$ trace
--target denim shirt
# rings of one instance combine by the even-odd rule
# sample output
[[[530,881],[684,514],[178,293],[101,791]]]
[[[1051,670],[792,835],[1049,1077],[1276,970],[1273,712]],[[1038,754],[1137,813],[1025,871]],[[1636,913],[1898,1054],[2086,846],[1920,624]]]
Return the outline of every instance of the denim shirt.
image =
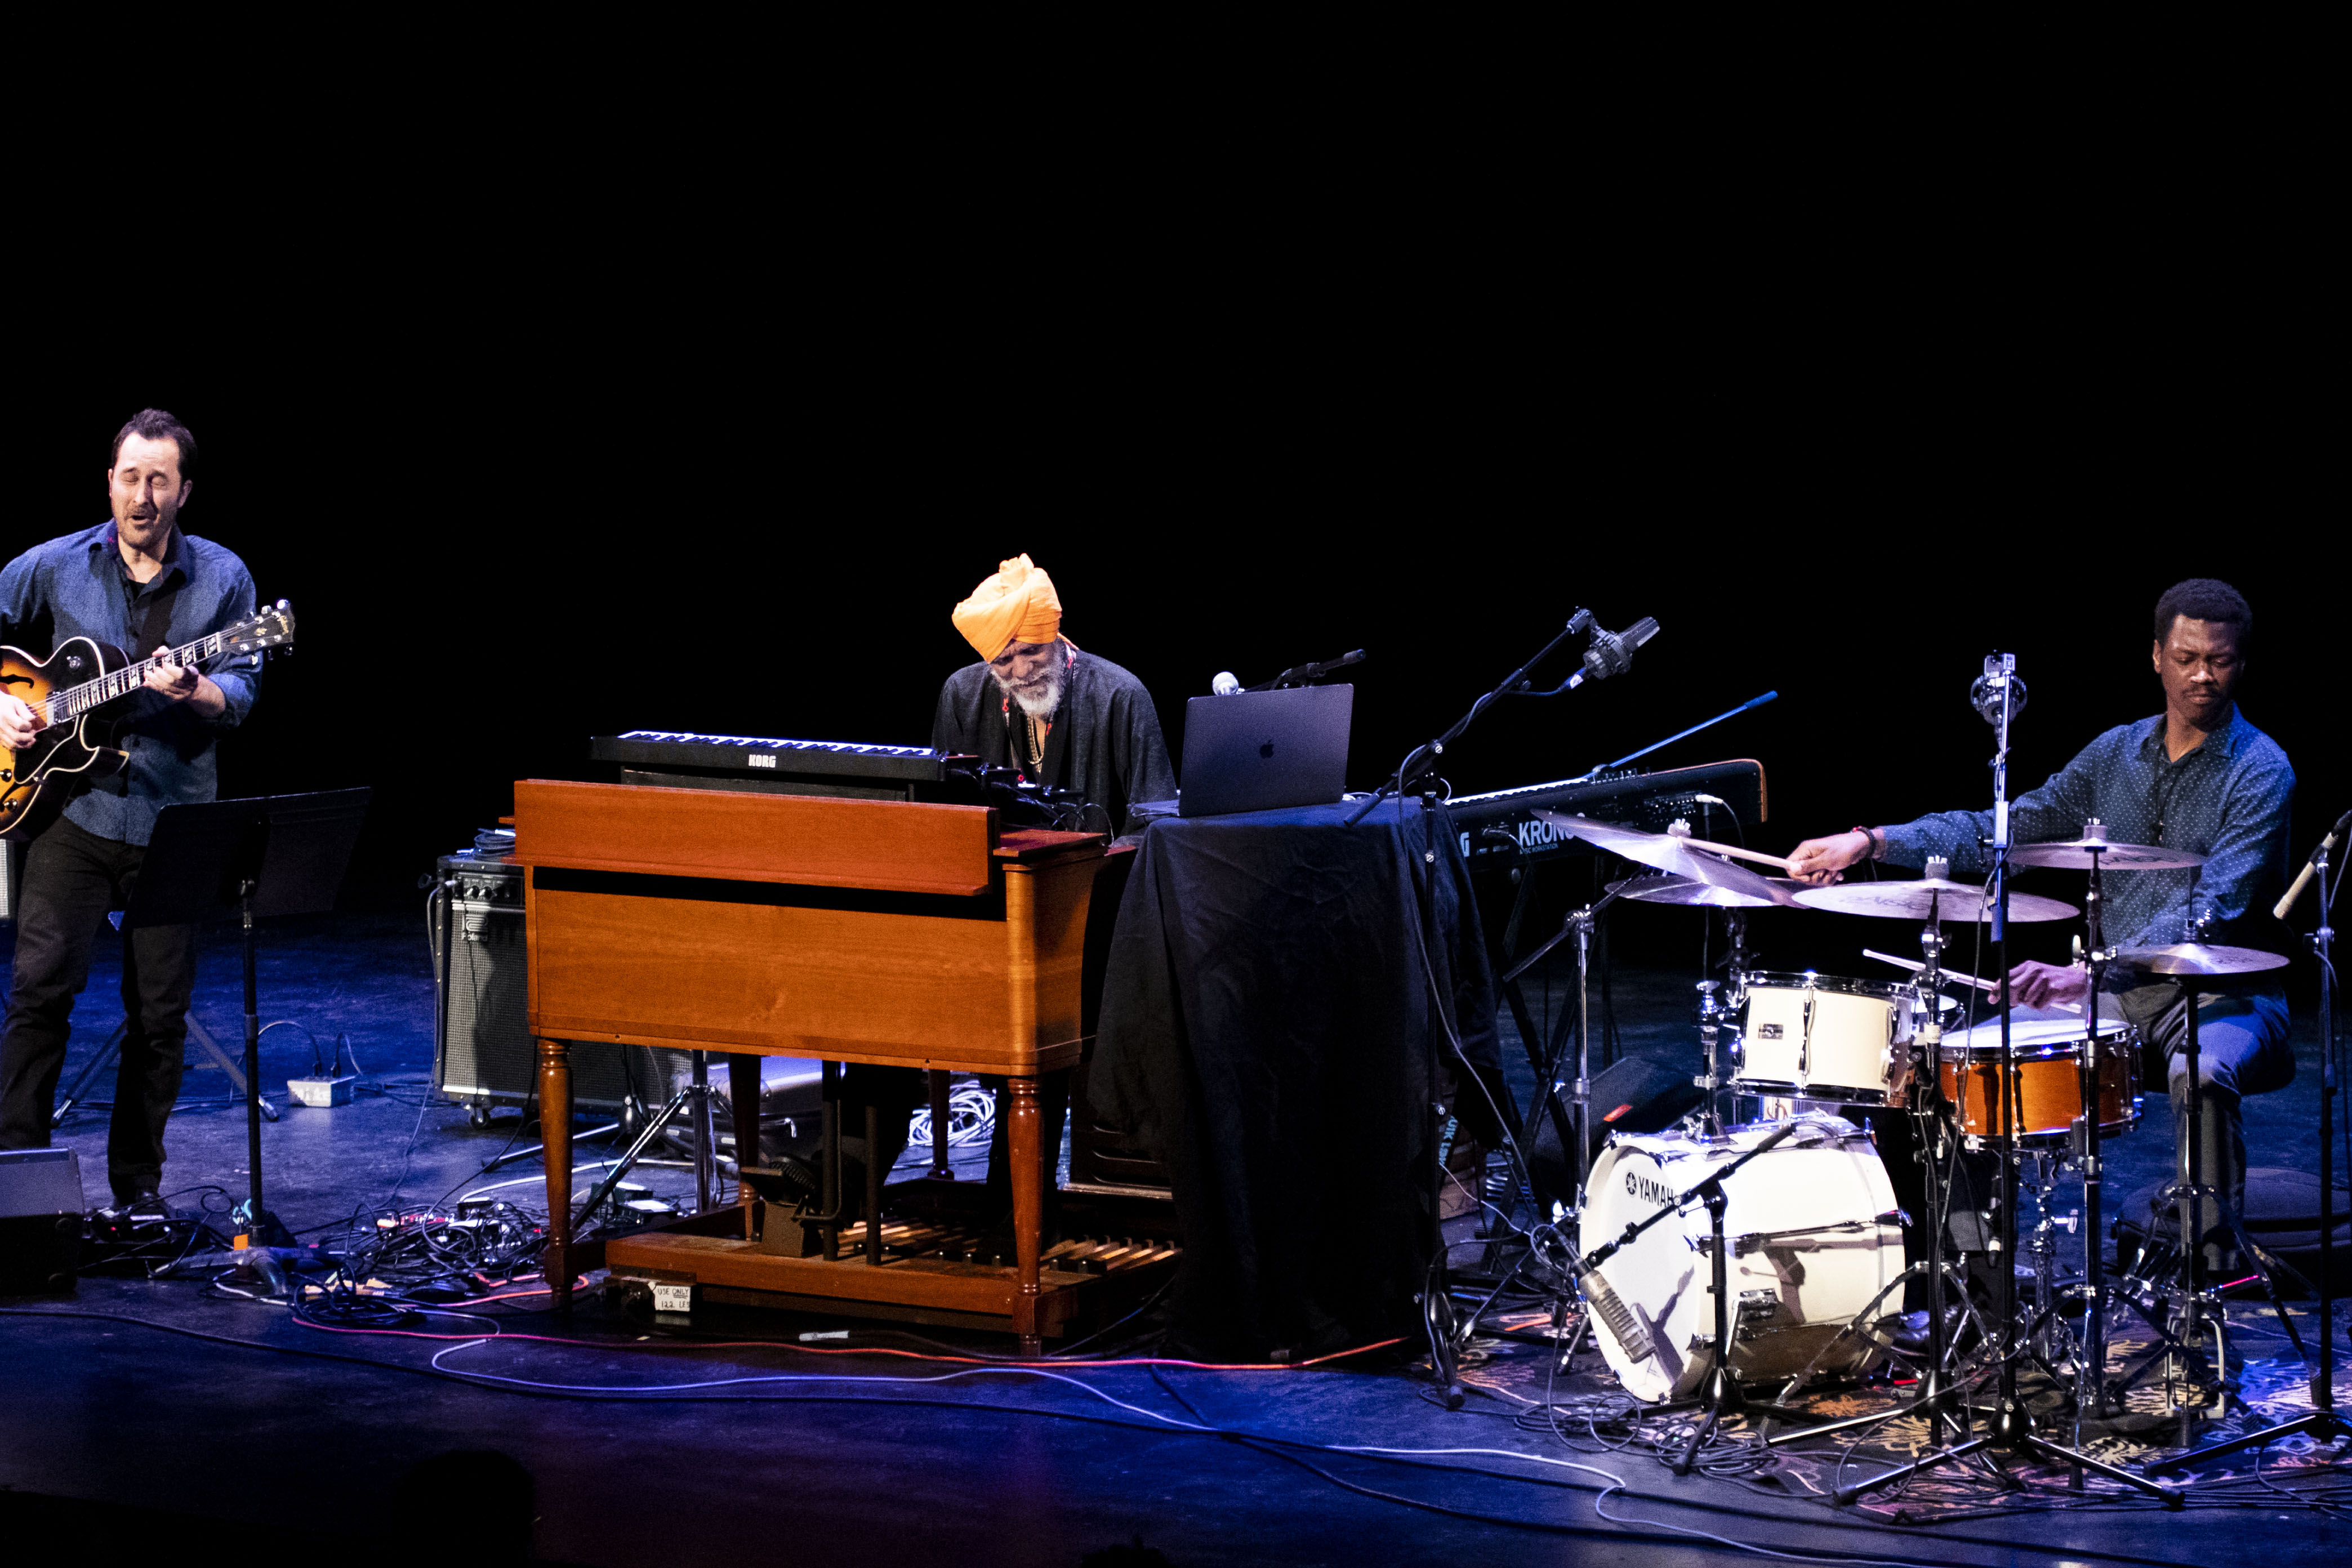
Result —
[[[2042,786],[2018,797],[2011,805],[2011,843],[2018,845],[2077,838],[2086,818],[2098,817],[2114,842],[2184,848],[2208,857],[2201,868],[2174,871],[2108,871],[2103,875],[2105,941],[2124,949],[2189,942],[2195,915],[2209,910],[2215,918],[2208,940],[2285,951],[2268,910],[2284,889],[2288,862],[2289,810],[2295,777],[2283,749],[2233,710],[2230,721],[2177,761],[2168,757],[2162,716],[2113,729],[2100,736]],[[1989,869],[1979,842],[1992,831],[1990,810],[1936,814],[1885,831],[1888,861],[1916,868],[1933,854],[1948,857],[1955,872],[1982,877]]]
[[[162,640],[175,647],[254,615],[257,597],[250,574],[234,552],[175,529],[162,570],[145,584],[130,584],[110,520],[92,529],[52,540],[28,551],[0,570],[0,640],[43,659],[65,638],[83,635],[140,658],[156,652],[155,647],[131,647],[133,630],[152,599],[176,582],[180,590]],[[158,811],[167,805],[211,801],[217,794],[216,736],[244,720],[257,699],[261,658],[258,653],[215,660],[205,671],[225,696],[226,708],[218,719],[205,720],[189,707],[142,690],[110,705],[100,717],[120,720],[114,743],[129,752],[128,767],[74,797],[65,812],[77,825],[98,837],[140,845],[149,843]]]

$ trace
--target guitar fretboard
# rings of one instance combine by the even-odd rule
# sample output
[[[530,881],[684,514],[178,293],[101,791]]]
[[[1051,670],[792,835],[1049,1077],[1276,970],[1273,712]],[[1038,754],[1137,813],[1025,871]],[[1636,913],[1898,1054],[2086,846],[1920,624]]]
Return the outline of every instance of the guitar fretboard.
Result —
[[[227,632],[211,634],[180,648],[170,649],[85,683],[52,694],[45,704],[47,723],[64,723],[105,703],[128,695],[142,687],[146,674],[152,669],[187,667],[219,654],[228,643]]]

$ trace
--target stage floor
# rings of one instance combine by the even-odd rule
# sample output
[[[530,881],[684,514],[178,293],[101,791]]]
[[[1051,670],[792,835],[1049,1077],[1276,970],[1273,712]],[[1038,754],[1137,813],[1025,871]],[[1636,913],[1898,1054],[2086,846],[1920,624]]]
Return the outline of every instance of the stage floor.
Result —
[[[1465,1371],[1474,1396],[1460,1414],[1440,1408],[1404,1346],[1320,1368],[1237,1371],[1151,1364],[1148,1318],[1084,1352],[1115,1358],[1021,1370],[972,1359],[1009,1354],[1010,1341],[939,1331],[937,1346],[850,1319],[699,1312],[689,1325],[641,1322],[594,1299],[562,1323],[529,1296],[413,1319],[390,1334],[336,1332],[191,1281],[88,1278],[73,1298],[1,1300],[0,1529],[29,1552],[190,1542],[215,1521],[263,1527],[226,1543],[398,1557],[488,1552],[459,1482],[421,1507],[415,1467],[454,1450],[499,1450],[535,1478],[538,1554],[574,1563],[1068,1563],[1138,1538],[1173,1564],[1725,1561],[1753,1546],[1807,1559],[1907,1563],[2341,1563],[2347,1550],[2342,1476],[2276,1450],[2193,1488],[2180,1513],[2030,1472],[2027,1494],[1919,1486],[1903,1500],[1837,1511],[1818,1496],[1836,1450],[1675,1479],[1646,1445],[1573,1419],[1614,1408],[1592,1356],[1549,1384],[1541,1346],[1482,1342]],[[519,1131],[511,1116],[483,1129],[429,1097],[432,986],[421,919],[346,917],[273,927],[262,950],[263,1019],[296,1023],[265,1037],[265,1086],[310,1068],[310,1044],[348,1030],[373,1091],[335,1110],[292,1110],[263,1131],[268,1206],[315,1237],[367,1211],[479,1191],[535,1202],[536,1163],[476,1177]],[[245,1124],[218,1072],[192,1072],[172,1127],[168,1186],[186,1207],[243,1194]],[[1626,1048],[1686,1065],[1689,976],[1620,970],[1613,994]],[[2312,1019],[2299,1016],[2297,1085],[2247,1104],[2255,1163],[2307,1163],[2316,1089]],[[2235,1306],[2247,1332],[2244,1390],[2273,1416],[2301,1396],[2274,1326]],[[236,949],[226,927],[207,935],[195,1016],[232,1050],[239,1035]],[[79,1009],[68,1077],[120,1018],[111,962],[104,953]],[[2168,1142],[2151,1127],[2112,1145],[2118,1194],[2162,1173]],[[59,1138],[81,1151],[90,1202],[105,1202],[103,1108],[69,1120]],[[656,1193],[685,1193],[685,1172],[646,1173]],[[1507,1038],[1504,1058],[1523,1094],[1527,1069]],[[1898,1506],[1938,1522],[1892,1523]]]

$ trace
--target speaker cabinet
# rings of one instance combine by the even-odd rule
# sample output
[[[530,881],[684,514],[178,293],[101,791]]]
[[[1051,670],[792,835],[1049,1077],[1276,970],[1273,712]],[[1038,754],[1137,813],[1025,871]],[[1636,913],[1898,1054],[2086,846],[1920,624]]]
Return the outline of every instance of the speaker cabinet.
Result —
[[[438,917],[434,923],[436,944],[437,1015],[436,1082],[442,1094],[481,1111],[495,1103],[524,1101],[536,1090],[538,1053],[527,1024],[527,955],[523,899],[523,868],[509,858],[460,854],[441,858]],[[574,1105],[579,1109],[618,1110],[633,1095],[640,1104],[658,1108],[688,1071],[687,1053],[601,1041],[572,1042],[571,1050]]]

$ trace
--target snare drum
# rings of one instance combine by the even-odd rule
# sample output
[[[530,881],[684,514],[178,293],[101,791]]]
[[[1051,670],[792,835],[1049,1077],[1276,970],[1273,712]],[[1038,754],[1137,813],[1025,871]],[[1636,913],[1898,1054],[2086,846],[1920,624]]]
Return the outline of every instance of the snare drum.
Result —
[[[2064,1142],[2083,1108],[2078,1064],[2084,1041],[2084,1024],[2072,1019],[2011,1019],[2011,1038],[2020,1112],[2019,1142],[2030,1147]],[[1998,1090],[2001,1053],[1998,1018],[1944,1037],[1939,1075],[1943,1095],[1957,1105],[1962,1132],[1988,1136],[2001,1131]],[[2097,1084],[2102,1137],[2131,1132],[2139,1121],[2140,1061],[2138,1034],[2128,1023],[2103,1019],[2097,1034]]]
[[[1887,1105],[1901,1102],[1911,1068],[1910,1049],[1921,1007],[1913,990],[1896,985],[1807,973],[1751,973],[1747,975],[1730,1084],[1743,1094],[1844,1104]]]
[[[1906,1269],[1901,1221],[1883,1163],[1867,1134],[1839,1117],[1810,1112],[1791,1138],[1757,1158],[1725,1183],[1729,1286],[1735,1304],[1729,1370],[1742,1382],[1780,1381],[1801,1372],[1876,1300],[1880,1317],[1901,1312],[1900,1295],[1888,1289]],[[1659,1222],[1602,1263],[1583,1283],[1597,1341],[1626,1391],[1645,1401],[1687,1396],[1712,1369],[1715,1352],[1710,1219],[1703,1205],[1695,1203],[1678,1216]],[[1775,1127],[1759,1123],[1708,1142],[1675,1134],[1615,1135],[1595,1163],[1583,1198],[1580,1232],[1588,1247],[1615,1237],[1770,1135]],[[1857,1332],[1823,1358],[1819,1371],[1832,1376],[1861,1373],[1879,1359],[1881,1345]]]

